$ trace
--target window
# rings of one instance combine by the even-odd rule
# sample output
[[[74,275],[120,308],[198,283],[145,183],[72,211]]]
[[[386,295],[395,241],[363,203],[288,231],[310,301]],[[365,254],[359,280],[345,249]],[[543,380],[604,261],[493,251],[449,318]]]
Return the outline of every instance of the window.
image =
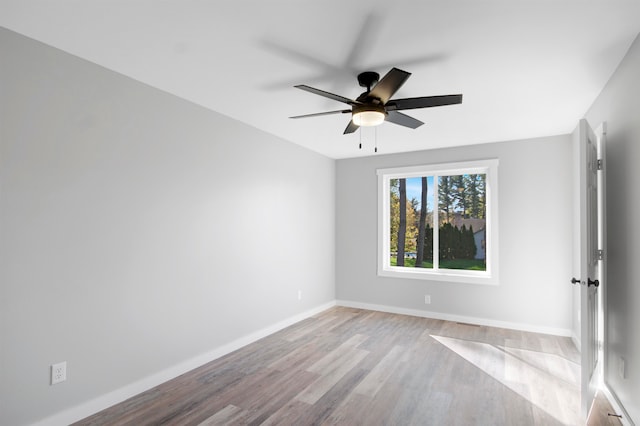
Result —
[[[378,275],[385,276],[489,284],[497,284],[498,257],[497,200],[497,177],[498,159],[441,164],[378,170],[379,202]]]

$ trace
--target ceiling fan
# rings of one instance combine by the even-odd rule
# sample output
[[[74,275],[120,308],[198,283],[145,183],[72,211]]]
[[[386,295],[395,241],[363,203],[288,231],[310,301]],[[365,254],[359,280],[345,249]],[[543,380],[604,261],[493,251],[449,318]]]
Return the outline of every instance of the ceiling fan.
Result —
[[[327,115],[351,113],[352,117],[343,134],[353,133],[361,126],[376,126],[385,121],[414,129],[425,123],[400,112],[402,110],[442,106],[462,103],[462,94],[396,99],[390,99],[412,74],[394,67],[380,80],[378,72],[368,71],[358,74],[359,85],[368,89],[354,100],[305,85],[295,85],[296,88],[350,105],[352,109],[347,109],[309,114],[290,117],[294,119]]]

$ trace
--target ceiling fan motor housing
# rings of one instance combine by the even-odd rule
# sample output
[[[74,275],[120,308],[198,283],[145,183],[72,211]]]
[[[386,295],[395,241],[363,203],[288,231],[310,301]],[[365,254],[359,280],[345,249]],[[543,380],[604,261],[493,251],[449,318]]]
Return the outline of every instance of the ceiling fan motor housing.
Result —
[[[370,71],[366,71],[359,74],[357,78],[358,78],[358,82],[361,87],[366,87],[367,91],[371,91],[371,88],[378,82],[380,77],[377,72]]]

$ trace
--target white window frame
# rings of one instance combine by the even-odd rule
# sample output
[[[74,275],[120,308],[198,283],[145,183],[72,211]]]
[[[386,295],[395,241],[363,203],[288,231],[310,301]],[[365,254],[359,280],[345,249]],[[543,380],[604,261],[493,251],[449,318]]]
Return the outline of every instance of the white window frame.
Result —
[[[498,159],[487,159],[483,160],[394,168],[377,169],[378,183],[378,276],[476,284],[498,285]],[[458,175],[462,174],[486,174],[486,267],[485,271],[416,268],[397,266],[392,266],[390,260],[390,180],[395,179],[428,176],[434,176],[436,204],[434,208],[434,222],[437,222],[437,177]],[[438,246],[437,231],[434,235],[434,248]]]

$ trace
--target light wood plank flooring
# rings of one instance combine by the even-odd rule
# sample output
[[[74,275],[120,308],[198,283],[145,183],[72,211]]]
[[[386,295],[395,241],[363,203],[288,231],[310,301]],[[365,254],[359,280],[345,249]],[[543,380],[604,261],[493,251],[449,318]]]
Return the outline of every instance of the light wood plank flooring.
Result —
[[[598,391],[589,415],[587,426],[622,426],[622,421],[617,417],[620,413],[616,413],[604,394],[602,392]]]
[[[260,425],[573,425],[579,424],[579,354],[570,339],[554,336],[348,308],[336,307],[303,321],[81,421],[76,425],[208,425],[245,424]]]

